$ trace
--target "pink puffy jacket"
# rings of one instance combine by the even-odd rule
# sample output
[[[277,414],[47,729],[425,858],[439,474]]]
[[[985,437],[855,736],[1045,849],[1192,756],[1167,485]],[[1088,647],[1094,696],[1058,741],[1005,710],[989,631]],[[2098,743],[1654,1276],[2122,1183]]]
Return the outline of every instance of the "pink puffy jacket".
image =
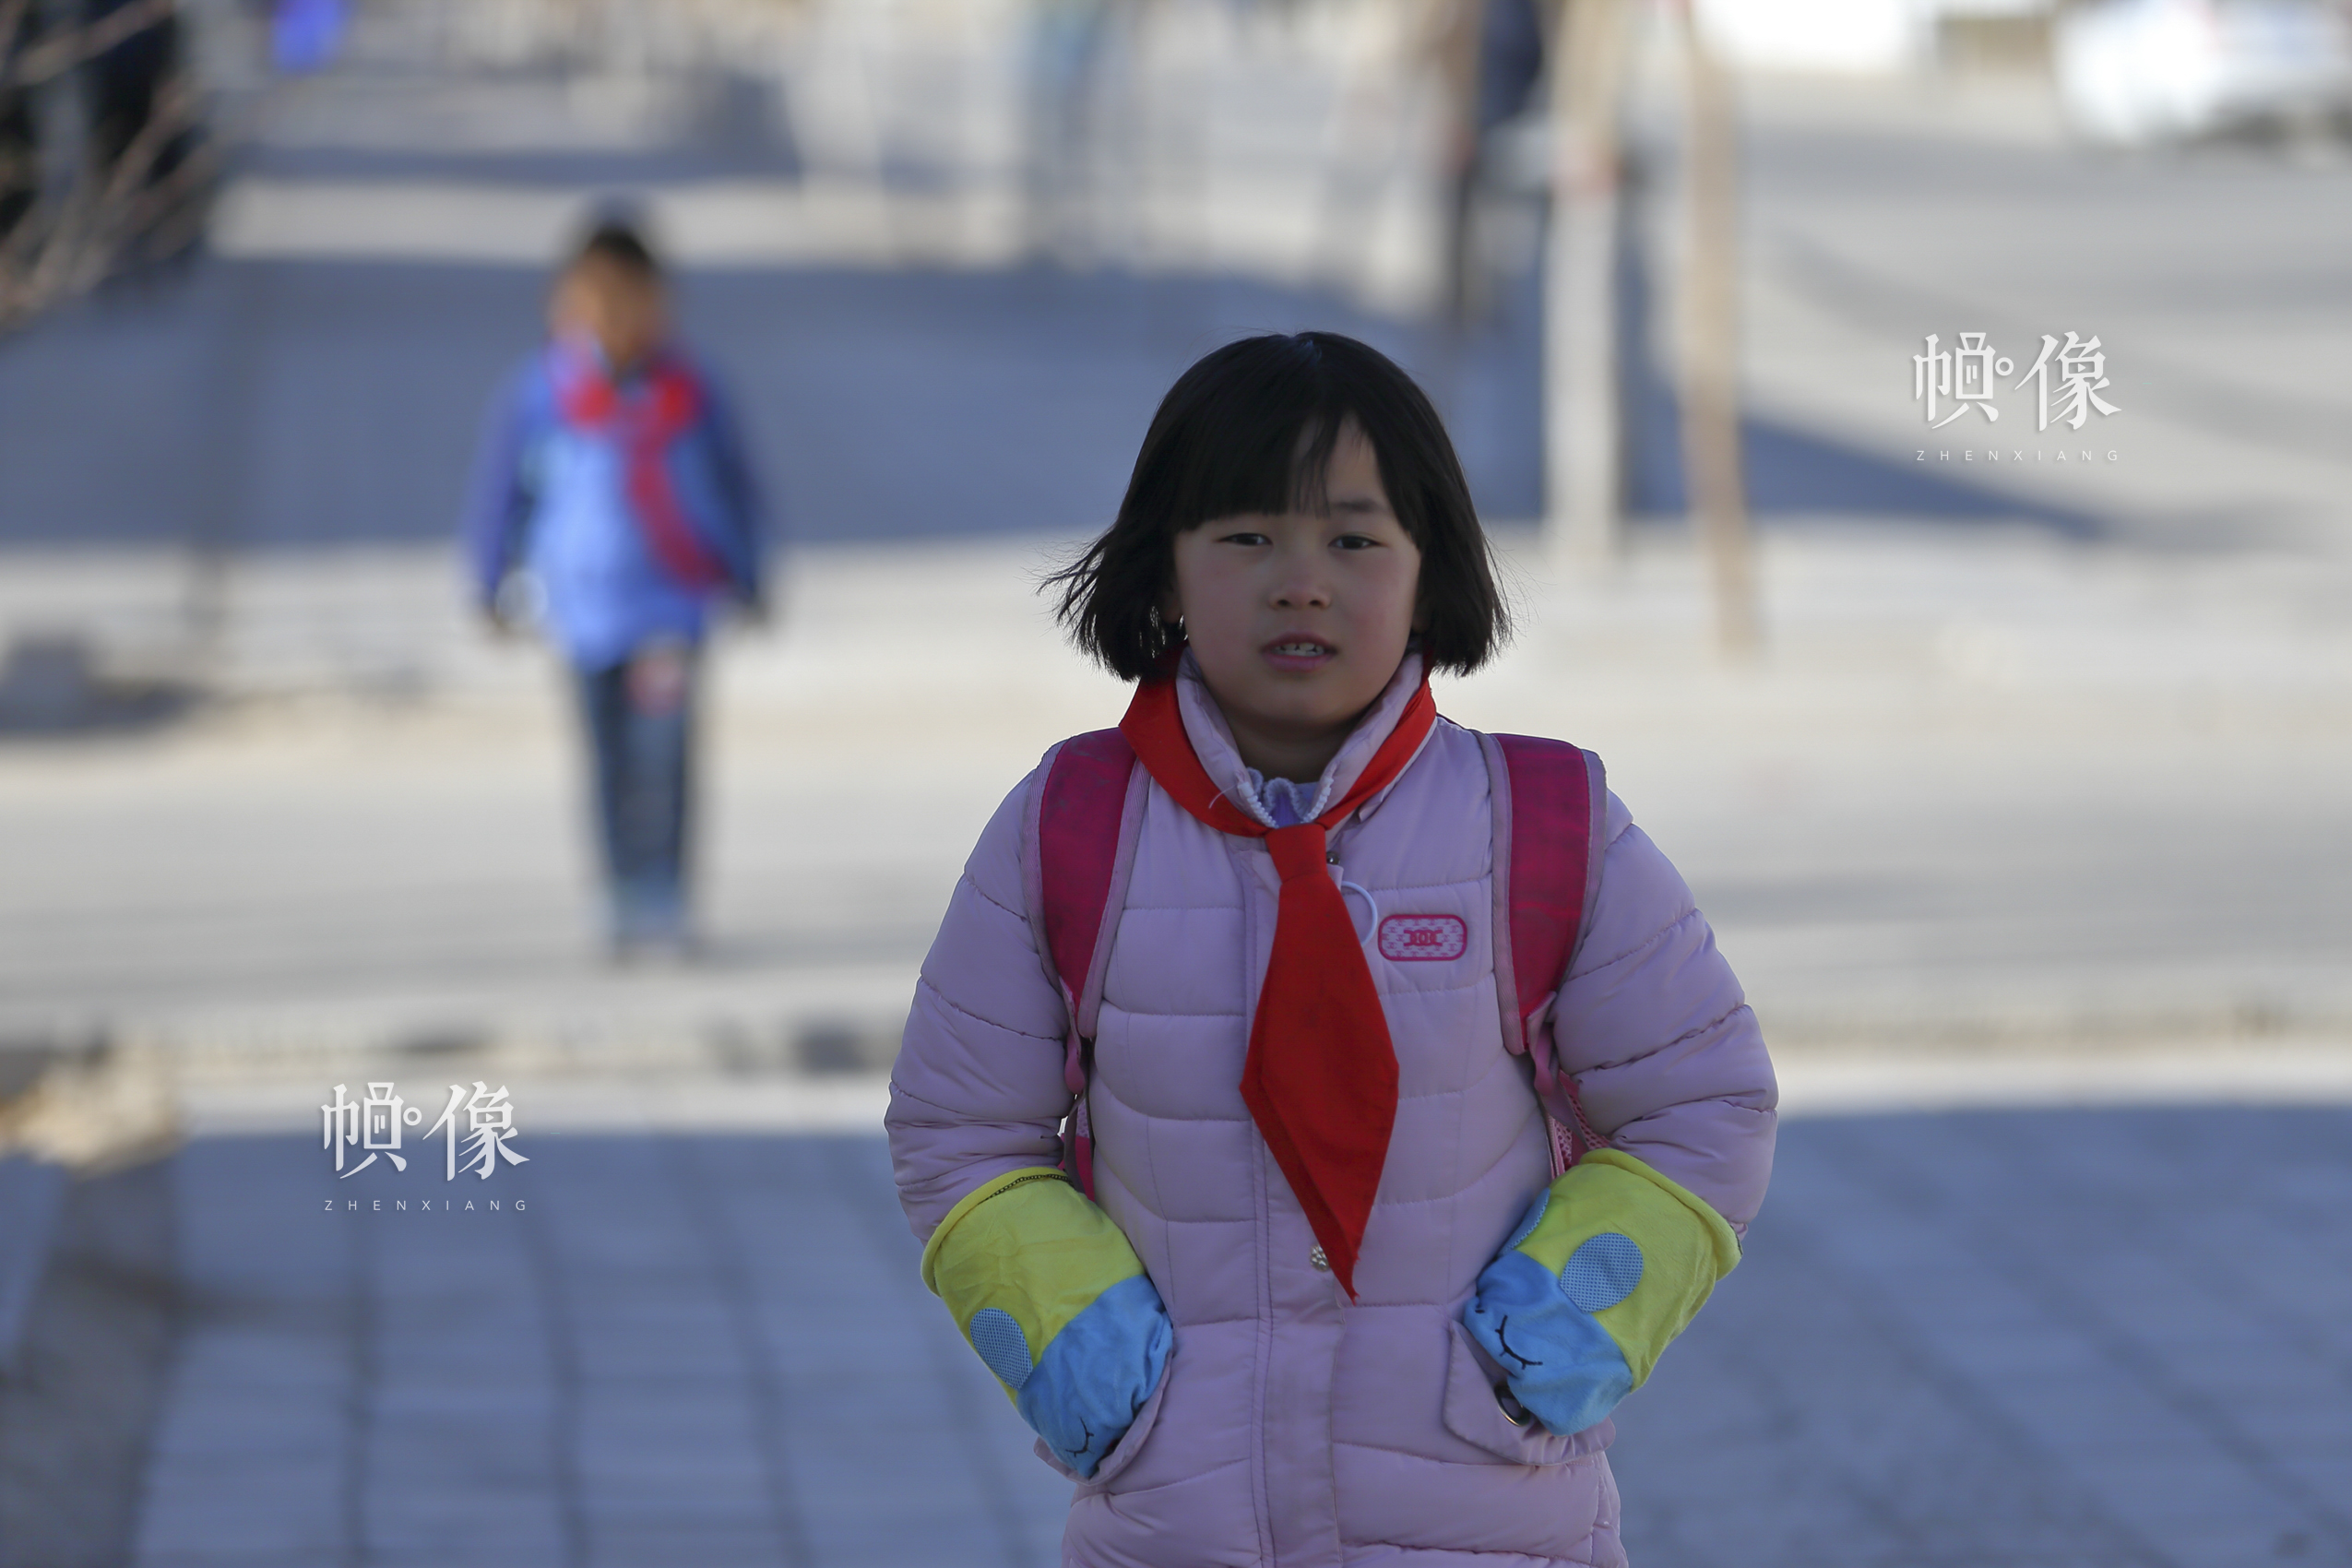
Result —
[[[1310,1256],[1315,1239],[1239,1094],[1251,1009],[1268,958],[1278,886],[1264,841],[1217,833],[1151,788],[1109,967],[1089,1093],[1099,1202],[1130,1239],[1174,1321],[1174,1348],[1159,1389],[1073,1503],[1063,1555],[1069,1565],[1477,1566],[1621,1563],[1608,1423],[1568,1437],[1515,1426],[1496,1405],[1495,1377],[1457,1320],[1476,1279],[1550,1176],[1545,1127],[1524,1060],[1506,1051],[1493,986],[1489,778],[1476,734],[1441,719],[1413,763],[1330,837],[1340,876],[1368,892],[1382,914],[1452,915],[1469,933],[1456,958],[1395,962],[1369,950],[1400,1065],[1400,1108],[1350,1301]],[[1680,876],[1611,796],[1596,904],[1550,1018],[1559,1053],[1596,1128],[1743,1228],[1761,1205],[1774,1145],[1776,1087],[1757,1024]],[[1013,792],[980,837],[925,964],[894,1075],[887,1125],[903,1205],[924,1239],[964,1194],[1006,1170],[1059,1161],[1066,1017],[1027,907],[1039,851],[1023,826],[1041,769]],[[1180,694],[1187,731],[1210,776],[1250,802],[1245,768],[1206,688],[1188,671]],[[1388,732],[1420,673],[1412,658],[1332,764],[1336,799]]]

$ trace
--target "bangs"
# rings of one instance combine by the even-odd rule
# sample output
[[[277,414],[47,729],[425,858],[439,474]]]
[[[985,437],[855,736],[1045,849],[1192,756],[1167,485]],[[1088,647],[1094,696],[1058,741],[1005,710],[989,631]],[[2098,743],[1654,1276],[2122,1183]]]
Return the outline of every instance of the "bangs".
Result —
[[[1136,482],[1149,478],[1159,493],[1148,510],[1169,539],[1219,517],[1322,512],[1330,497],[1325,483],[1341,433],[1351,423],[1367,437],[1381,464],[1381,479],[1406,532],[1420,545],[1424,528],[1399,493],[1388,462],[1389,445],[1377,436],[1378,419],[1322,351],[1262,356],[1252,376],[1222,376],[1192,408],[1180,440],[1147,441],[1136,466]]]
[[[1220,518],[1248,514],[1319,513],[1326,506],[1326,471],[1343,429],[1351,419],[1361,428],[1365,422],[1328,375],[1314,375],[1310,366],[1288,367],[1296,373],[1263,381],[1242,380],[1219,389],[1220,395],[1200,407],[1181,452],[1168,452],[1158,522],[1172,534]]]

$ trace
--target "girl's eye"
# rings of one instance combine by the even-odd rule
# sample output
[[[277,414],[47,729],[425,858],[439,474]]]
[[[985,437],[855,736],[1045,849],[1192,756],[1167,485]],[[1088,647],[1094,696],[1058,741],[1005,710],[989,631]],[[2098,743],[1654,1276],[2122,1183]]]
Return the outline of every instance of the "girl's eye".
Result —
[[[1269,542],[1267,536],[1260,532],[1243,531],[1237,531],[1220,537],[1219,541],[1246,546],[1257,546]]]
[[[1333,540],[1333,548],[1351,551],[1376,548],[1380,541],[1360,534],[1344,534]]]

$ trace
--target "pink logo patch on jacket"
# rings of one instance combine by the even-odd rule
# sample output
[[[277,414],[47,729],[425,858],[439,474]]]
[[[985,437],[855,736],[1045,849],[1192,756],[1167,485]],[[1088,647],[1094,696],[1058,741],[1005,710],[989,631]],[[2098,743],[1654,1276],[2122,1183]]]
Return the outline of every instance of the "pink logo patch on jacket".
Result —
[[[1397,961],[1428,961],[1449,960],[1462,956],[1467,948],[1467,925],[1461,918],[1451,915],[1390,915],[1381,921],[1377,934],[1378,950],[1384,957]]]

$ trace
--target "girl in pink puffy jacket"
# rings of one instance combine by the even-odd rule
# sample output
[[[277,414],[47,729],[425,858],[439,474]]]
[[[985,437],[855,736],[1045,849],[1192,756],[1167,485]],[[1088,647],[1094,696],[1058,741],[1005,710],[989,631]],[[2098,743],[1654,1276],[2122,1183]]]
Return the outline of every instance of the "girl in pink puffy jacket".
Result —
[[[1052,755],[1006,799],[974,850],[924,968],[894,1077],[887,1124],[902,1200],[924,1248],[922,1274],[1076,1490],[1063,1553],[1073,1565],[1622,1563],[1608,1417],[1733,1265],[1769,1174],[1776,1094],[1757,1025],[1680,876],[1605,789],[1574,833],[1496,781],[1497,742],[1436,716],[1426,676],[1481,666],[1508,628],[1458,461],[1429,400],[1394,363],[1353,339],[1316,332],[1231,343],[1188,370],[1156,413],[1115,523],[1061,578],[1063,620],[1084,649],[1137,686],[1116,742],[1134,754],[1099,955],[1082,976],[1058,973],[1040,837]],[[1586,865],[1565,973],[1514,979],[1519,909],[1501,871],[1554,854]],[[1090,1130],[1089,1198],[1069,1176],[1064,1124]],[[1083,1075],[1064,1072],[1077,997],[1092,1030]],[[1560,1172],[1558,1125],[1574,1117],[1596,1146]]]

